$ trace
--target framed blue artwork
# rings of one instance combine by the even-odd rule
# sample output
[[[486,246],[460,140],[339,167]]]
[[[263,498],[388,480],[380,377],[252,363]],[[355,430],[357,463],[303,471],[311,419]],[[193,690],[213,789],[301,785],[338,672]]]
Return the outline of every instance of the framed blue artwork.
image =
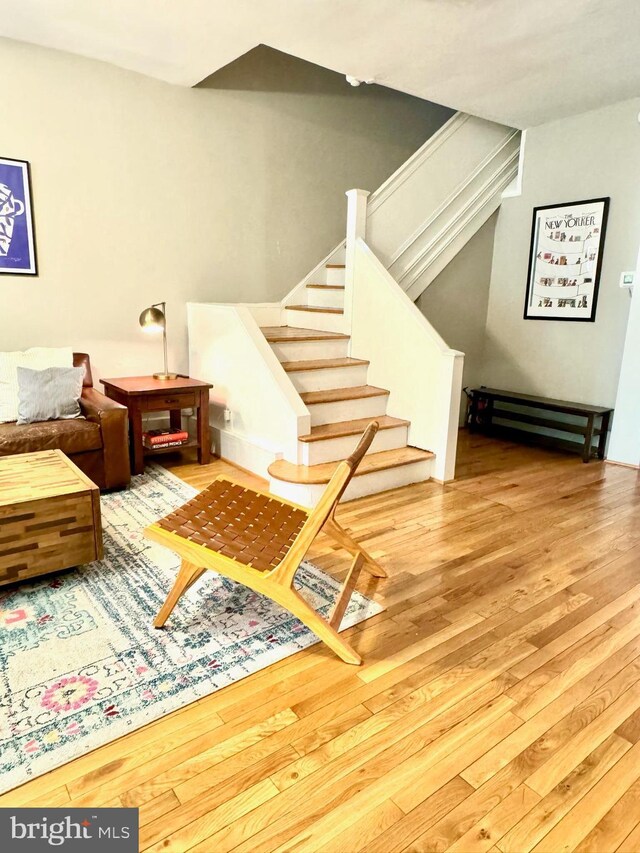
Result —
[[[0,158],[0,274],[23,275],[37,275],[37,266],[32,207],[32,201],[29,162],[5,158]]]

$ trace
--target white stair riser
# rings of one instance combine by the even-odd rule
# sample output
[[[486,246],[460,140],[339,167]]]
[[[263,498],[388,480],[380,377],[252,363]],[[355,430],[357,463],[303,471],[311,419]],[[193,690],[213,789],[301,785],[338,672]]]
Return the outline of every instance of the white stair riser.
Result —
[[[300,392],[322,390],[327,390],[365,385],[367,381],[367,364],[344,367],[289,372],[288,375],[296,389]]]
[[[432,459],[368,474],[353,478],[343,497],[343,501],[381,492],[430,479],[432,468]]]
[[[340,422],[348,420],[381,416],[385,414],[388,399],[388,395],[381,395],[373,397],[367,397],[327,403],[307,404],[311,419],[311,426]]]
[[[348,356],[349,339],[338,339],[330,341],[274,342],[271,346],[278,359],[284,361],[313,360],[327,358],[340,358]]]
[[[286,319],[287,325],[302,328],[324,331],[343,333],[345,325],[344,315],[340,314],[320,313],[286,309]]]
[[[305,288],[306,300],[306,304],[318,307],[326,307],[343,309],[344,305],[344,290],[325,288]]]
[[[335,285],[345,285],[345,268],[326,268],[326,284]]]
[[[404,486],[414,483],[430,480],[433,460],[430,459],[367,474],[353,478],[343,497],[342,502]],[[309,485],[288,483],[271,477],[269,491],[275,495],[308,507],[315,506],[325,490],[325,485]]]
[[[299,442],[300,456],[300,464],[308,466],[341,460],[350,455],[357,445],[362,435],[352,435],[311,442]],[[399,426],[390,429],[380,430],[375,437],[369,452],[373,453],[406,447],[407,443],[408,433],[406,426]]]

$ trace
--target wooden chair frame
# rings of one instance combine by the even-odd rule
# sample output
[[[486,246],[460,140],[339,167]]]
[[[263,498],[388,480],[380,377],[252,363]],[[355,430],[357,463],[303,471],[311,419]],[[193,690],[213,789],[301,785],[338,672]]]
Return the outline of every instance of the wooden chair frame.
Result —
[[[339,464],[316,507],[310,510],[280,498],[275,500],[302,511],[307,517],[303,525],[283,559],[271,571],[262,571],[188,539],[155,523],[144,529],[145,536],[173,550],[182,558],[182,564],[173,587],[154,622],[156,628],[163,627],[180,598],[207,570],[213,570],[268,597],[289,611],[301,621],[347,663],[359,665],[362,657],[339,635],[338,630],[362,568],[366,568],[374,577],[387,577],[386,572],[349,534],[335,518],[337,504],[376,434],[379,423],[373,422],[366,429],[357,447],[350,457]],[[320,530],[353,556],[353,560],[328,621],[313,609],[293,586],[294,576]],[[262,492],[250,490],[258,495],[272,496]],[[230,483],[228,478],[217,477]]]

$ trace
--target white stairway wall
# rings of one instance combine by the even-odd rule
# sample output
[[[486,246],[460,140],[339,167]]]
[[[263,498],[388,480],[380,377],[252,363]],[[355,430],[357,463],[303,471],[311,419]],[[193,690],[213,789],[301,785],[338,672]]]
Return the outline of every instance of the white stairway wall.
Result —
[[[520,151],[520,131],[458,112],[377,191],[369,197],[367,208],[367,243],[400,286],[415,300],[501,204],[502,194],[517,176]]]
[[[418,309],[396,283],[365,242],[359,238],[356,243],[353,291],[352,356],[357,357],[366,352],[370,361],[369,382],[390,389],[387,414],[410,420],[408,444],[435,453],[432,476],[442,481],[452,480],[454,476],[458,421],[458,410],[462,384],[463,353],[450,349]]]
[[[190,303],[187,307],[189,331],[189,361],[191,374],[212,383],[213,387],[210,397],[210,417],[215,453],[265,477],[268,465],[278,457],[297,462],[298,436],[310,430],[309,413],[246,306]],[[230,413],[230,421],[225,421],[225,411]]]
[[[640,250],[637,257],[635,276],[636,283],[633,288],[621,370],[615,406],[615,412],[607,456],[608,460],[635,467],[640,467],[640,406],[638,402],[638,392],[640,388]]]

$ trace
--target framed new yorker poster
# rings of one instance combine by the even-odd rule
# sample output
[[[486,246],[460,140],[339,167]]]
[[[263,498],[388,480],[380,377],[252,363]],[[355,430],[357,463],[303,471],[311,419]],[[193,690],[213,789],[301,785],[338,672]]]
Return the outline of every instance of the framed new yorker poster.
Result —
[[[0,274],[23,275],[37,275],[37,265],[33,219],[30,175],[28,162],[0,157]]]
[[[589,200],[538,207],[534,207],[524,319],[584,321],[593,322],[595,317],[609,202],[609,197]]]

